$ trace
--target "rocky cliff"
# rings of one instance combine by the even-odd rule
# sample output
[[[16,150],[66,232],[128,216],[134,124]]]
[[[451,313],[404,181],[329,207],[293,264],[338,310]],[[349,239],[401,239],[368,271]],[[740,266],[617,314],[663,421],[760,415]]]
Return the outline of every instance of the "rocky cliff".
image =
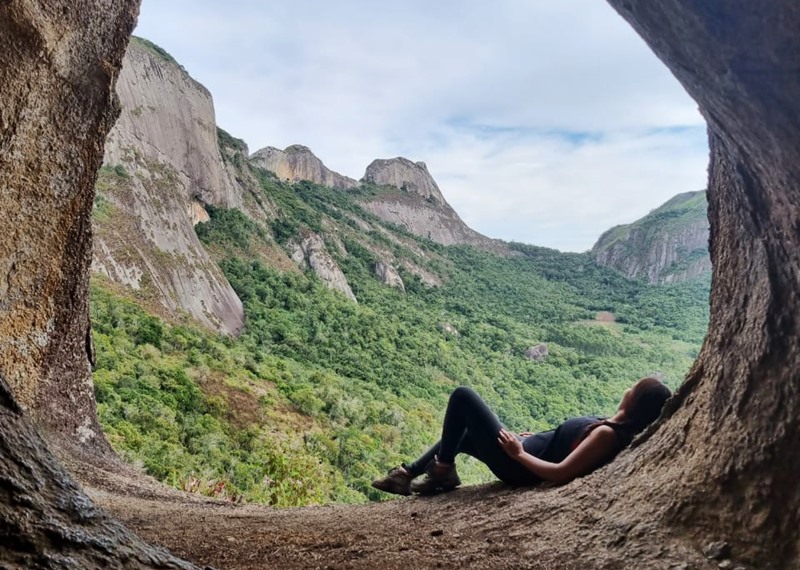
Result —
[[[312,232],[308,232],[290,241],[287,245],[290,251],[292,260],[304,269],[311,269],[329,288],[339,291],[352,301],[357,300],[345,276],[329,253],[321,236]]]
[[[358,186],[358,182],[355,180],[328,169],[319,158],[315,156],[309,148],[301,145],[292,145],[283,150],[272,147],[267,147],[253,153],[250,158],[252,164],[275,173],[279,179],[292,182],[306,180],[325,186],[343,189],[351,189]]]
[[[708,251],[709,228],[705,190],[679,194],[641,219],[631,224],[614,227],[603,234],[591,250],[591,255],[598,264],[615,268],[630,278],[644,279],[652,283],[671,283],[684,281],[709,274],[712,269]]]
[[[401,157],[390,159],[377,159],[367,167],[363,182],[384,188],[384,192],[379,192],[363,201],[363,207],[384,220],[400,225],[413,234],[424,237],[443,245],[466,244],[473,245],[496,252],[505,252],[505,247],[501,242],[489,238],[469,228],[447,202],[424,162],[414,162]]]
[[[420,161],[415,163],[403,157],[398,157],[393,159],[375,159],[367,168],[363,180],[376,185],[396,187],[404,191],[418,195],[435,204],[444,204],[445,200],[437,184],[429,172],[425,163]]]
[[[413,162],[405,158],[376,159],[367,168],[361,182],[331,171],[306,146],[294,145],[284,150],[268,147],[251,154],[250,163],[272,172],[282,181],[308,180],[324,186],[343,189],[354,189],[364,184],[382,189],[371,193],[363,199],[363,207],[382,219],[402,226],[409,232],[444,245],[469,244],[496,252],[507,252],[505,246],[500,242],[482,235],[468,227],[447,202],[424,162]]]
[[[145,40],[133,38],[126,53],[117,86],[122,112],[106,141],[104,163],[98,183],[94,224],[95,234],[93,270],[129,288],[139,297],[161,307],[162,311],[173,316],[186,314],[207,327],[234,335],[243,324],[242,304],[229,284],[198,241],[193,224],[206,218],[203,204],[231,207],[244,207],[243,191],[221,157],[211,95],[164,51]]]

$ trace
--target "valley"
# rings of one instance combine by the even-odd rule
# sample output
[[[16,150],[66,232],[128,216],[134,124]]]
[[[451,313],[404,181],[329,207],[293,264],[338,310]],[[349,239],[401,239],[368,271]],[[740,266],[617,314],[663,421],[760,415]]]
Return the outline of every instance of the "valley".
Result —
[[[390,466],[414,457],[436,440],[447,394],[459,384],[479,390],[511,429],[539,431],[579,414],[611,414],[622,391],[638,377],[655,374],[678,387],[696,356],[707,328],[708,275],[669,285],[650,285],[597,265],[590,253],[576,254],[490,239],[468,228],[450,207],[424,164],[401,159],[374,161],[361,182],[331,172],[304,146],[258,151],[251,156],[245,144],[219,128],[209,141],[206,126],[177,113],[184,137],[203,147],[203,170],[187,167],[176,134],[152,127],[153,117],[177,112],[170,90],[155,84],[150,94],[123,89],[123,117],[111,133],[98,183],[93,220],[96,237],[91,313],[97,357],[94,379],[99,418],[109,442],[126,462],[176,488],[223,499],[279,506],[360,502],[384,499],[368,483]],[[196,84],[145,40],[135,40],[128,51],[132,73],[151,78],[154,65],[185,88]],[[491,480],[490,473],[472,460],[461,469],[468,484]],[[547,350],[544,358],[526,358],[526,350],[542,344]],[[207,93],[197,86],[197,101],[206,101]]]

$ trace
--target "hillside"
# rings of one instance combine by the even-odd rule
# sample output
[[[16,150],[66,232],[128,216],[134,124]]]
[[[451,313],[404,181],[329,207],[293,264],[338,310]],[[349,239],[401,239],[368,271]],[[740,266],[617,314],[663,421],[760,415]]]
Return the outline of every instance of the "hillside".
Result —
[[[448,392],[461,383],[475,387],[496,407],[503,421],[516,429],[545,429],[574,414],[611,412],[621,391],[638,376],[660,372],[672,386],[678,385],[697,353],[706,326],[707,282],[657,288],[627,280],[612,271],[595,266],[589,257],[510,243],[514,256],[500,256],[467,246],[443,246],[413,235],[363,209],[361,202],[379,187],[344,193],[308,182],[287,183],[244,162],[239,166],[258,178],[263,198],[275,206],[277,217],[261,224],[237,210],[208,207],[209,221],[197,225],[198,236],[244,303],[245,325],[239,339],[220,337],[189,324],[173,325],[120,298],[118,289],[102,278],[94,279],[93,317],[98,359],[95,381],[100,418],[109,440],[121,455],[167,483],[186,490],[277,505],[362,501],[381,498],[368,483],[385,468],[418,453],[435,438]],[[318,255],[340,270],[356,302],[324,278],[304,256],[288,267],[274,261],[269,253],[276,243],[290,252],[313,235]],[[545,342],[549,355],[543,363],[525,357],[526,348]],[[487,473],[473,463],[463,468],[466,482],[485,481]],[[383,281],[378,266],[393,268],[404,288]]]
[[[373,161],[359,184],[327,169],[306,147],[270,148],[249,155],[246,144],[220,129],[209,139],[213,110],[209,94],[157,46],[136,39],[128,52],[129,73],[143,75],[137,82],[120,77],[123,112],[106,145],[106,162],[98,180],[93,222],[98,239],[93,267],[92,315],[97,361],[94,378],[99,417],[109,442],[123,458],[170,485],[197,493],[283,506],[333,502],[358,502],[382,498],[368,483],[385,468],[416,455],[436,439],[447,394],[459,384],[474,386],[497,410],[502,420],[518,430],[543,430],[572,415],[611,413],[621,392],[637,377],[659,373],[673,386],[679,384],[699,350],[707,320],[707,281],[658,288],[635,282],[594,264],[590,256],[490,240],[464,226],[423,164],[400,158]],[[216,305],[191,283],[215,284],[242,305],[241,325],[226,328]],[[485,481],[488,473],[473,461],[462,469],[467,482]],[[195,95],[182,103],[172,85],[176,80]],[[545,345],[547,357],[532,357],[530,347]],[[190,146],[202,154],[195,160],[185,151]]]
[[[592,257],[598,264],[616,269],[631,279],[643,279],[651,283],[675,283],[710,275],[711,264],[708,252],[708,241],[709,231],[706,194],[704,190],[677,195],[639,220],[627,225],[615,226],[604,233],[591,250]]]

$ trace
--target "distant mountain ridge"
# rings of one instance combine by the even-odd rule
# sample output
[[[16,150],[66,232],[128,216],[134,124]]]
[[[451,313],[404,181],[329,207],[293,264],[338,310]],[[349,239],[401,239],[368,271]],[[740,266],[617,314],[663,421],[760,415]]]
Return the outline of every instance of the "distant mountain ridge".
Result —
[[[468,227],[448,203],[424,162],[415,162],[403,157],[375,160],[367,166],[364,176],[359,181],[332,171],[306,146],[295,144],[283,150],[272,147],[266,147],[250,155],[250,162],[275,174],[280,180],[291,182],[306,180],[323,186],[345,190],[352,190],[364,185],[382,187],[390,191],[373,193],[363,200],[364,207],[382,219],[400,225],[412,233],[444,245],[469,244],[498,252],[507,250],[502,242],[487,237]],[[396,189],[402,192],[393,192],[389,189]]]
[[[631,279],[642,279],[655,284],[683,282],[710,273],[711,264],[708,252],[709,227],[707,215],[707,203],[705,190],[678,194],[642,218],[630,224],[616,226],[603,233],[590,252],[593,259],[600,265],[616,269]]]
[[[322,186],[350,192],[366,211],[411,233],[445,245],[468,244],[494,251],[507,251],[506,246],[469,228],[448,204],[424,163],[399,158],[372,161],[360,182],[329,169],[306,145],[292,145],[283,150],[268,146],[250,154],[246,144],[217,127],[211,94],[165,51],[145,39],[133,37],[128,48],[117,88],[122,110],[119,119],[106,139],[104,165],[97,183],[92,271],[122,286],[152,310],[174,319],[187,316],[210,329],[235,335],[244,326],[242,303],[196,236],[194,225],[209,220],[209,207],[239,210],[259,225],[267,228],[283,215],[262,188],[259,171],[272,172],[278,180],[295,183],[306,180]],[[278,268],[313,269],[325,283],[355,301],[355,297],[327,247],[342,251],[336,231],[307,228],[288,242],[263,245],[260,255]],[[427,284],[439,284],[441,277],[419,265],[407,260],[405,267]],[[381,252],[382,275],[396,273],[389,250]],[[364,231],[376,231],[372,224],[356,216],[354,221]],[[403,240],[392,234],[390,240]]]
[[[356,302],[357,298],[340,266],[352,255],[352,247],[365,247],[373,257],[376,277],[395,288],[404,289],[403,275],[430,286],[440,286],[445,279],[433,256],[403,232],[443,245],[471,245],[498,255],[519,255],[507,243],[484,236],[468,227],[449,204],[425,164],[400,157],[372,161],[359,181],[330,170],[307,146],[293,145],[282,150],[270,146],[250,154],[246,144],[216,126],[212,96],[167,53],[142,38],[132,39],[117,86],[122,114],[106,140],[104,165],[98,178],[94,226],[93,271],[116,283],[151,310],[175,320],[188,317],[213,330],[236,335],[245,324],[242,303],[215,262],[221,253],[207,250],[198,239],[194,225],[208,221],[213,208],[242,212],[265,236],[254,256],[281,270],[313,271],[326,285]],[[692,194],[686,194],[655,210],[645,220],[607,231],[591,252],[598,264],[615,267],[628,276],[658,282],[679,281],[704,272],[703,248],[708,235],[703,211],[690,208]],[[296,218],[303,209],[302,200],[313,200],[315,190],[302,181],[333,189],[343,197],[342,209],[332,218],[318,219],[313,211]],[[655,219],[671,220],[672,233],[656,230]],[[397,256],[398,248],[415,252],[414,256]],[[692,211],[690,224],[675,224],[686,217]],[[288,193],[280,199],[269,192]]]

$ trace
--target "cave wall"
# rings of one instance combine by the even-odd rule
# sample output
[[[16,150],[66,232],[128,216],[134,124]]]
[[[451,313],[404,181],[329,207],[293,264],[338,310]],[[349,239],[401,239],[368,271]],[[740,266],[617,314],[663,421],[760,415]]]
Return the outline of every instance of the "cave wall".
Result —
[[[88,309],[88,270],[91,253],[91,211],[96,173],[103,155],[103,141],[118,112],[113,87],[139,4],[133,1],[36,2],[28,0],[0,2],[0,51],[3,59],[0,74],[0,215],[6,231],[0,232],[0,374],[7,380],[18,402],[48,431],[87,445],[105,445],[96,418],[90,371],[91,348]]]
[[[150,547],[94,507],[54,458],[38,431],[46,431],[52,442],[77,443],[85,452],[102,452],[107,448],[97,423],[91,379],[88,303],[88,273],[91,251],[91,213],[96,174],[102,158],[104,139],[118,112],[113,86],[138,10],[138,0],[7,0],[0,2],[0,214],[4,231],[0,233],[0,474],[0,568],[194,568],[161,549]]]
[[[610,470],[617,491],[647,505],[647,517],[664,523],[691,541],[722,539],[731,545],[736,559],[756,568],[800,568],[800,489],[795,478],[800,469],[800,323],[800,147],[800,76],[795,63],[800,60],[800,5],[792,1],[700,0],[666,0],[659,2],[608,0],[628,20],[694,98],[707,122],[711,155],[708,190],[711,256],[713,266],[710,323],[707,339],[690,374],[669,407],[667,420],[642,446]],[[631,501],[622,501],[618,511],[637,512]]]

